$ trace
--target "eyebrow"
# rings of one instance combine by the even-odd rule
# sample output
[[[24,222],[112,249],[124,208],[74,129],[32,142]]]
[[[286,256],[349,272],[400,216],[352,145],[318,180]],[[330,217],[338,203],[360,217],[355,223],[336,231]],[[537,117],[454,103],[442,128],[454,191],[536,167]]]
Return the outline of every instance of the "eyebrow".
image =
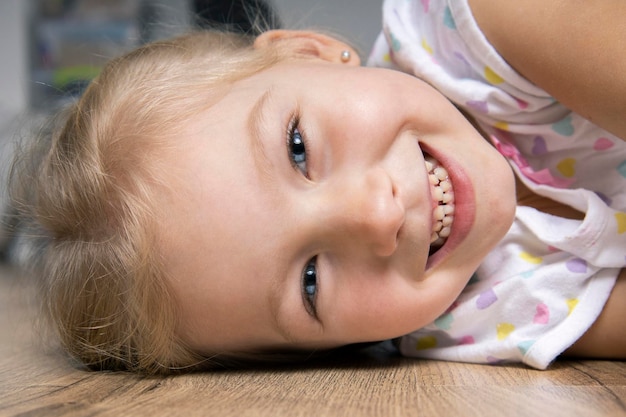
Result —
[[[247,124],[250,135],[250,144],[254,161],[260,176],[266,184],[274,184],[271,180],[271,173],[273,169],[273,164],[271,160],[268,156],[262,136],[264,121],[265,109],[272,96],[272,90],[269,89],[258,99],[252,108],[248,117]]]
[[[252,108],[248,117],[247,124],[250,135],[250,145],[255,165],[264,184],[268,186],[271,193],[275,187],[276,182],[272,177],[274,165],[272,161],[269,157],[263,139],[265,109],[272,96],[272,89],[268,89],[256,102]],[[288,278],[286,273],[276,273],[276,274],[270,285],[270,289],[268,295],[268,301],[271,317],[275,328],[282,337],[288,341],[296,343],[296,339],[284,319],[284,317],[280,312],[280,308],[282,297],[282,290],[285,286],[285,282]]]

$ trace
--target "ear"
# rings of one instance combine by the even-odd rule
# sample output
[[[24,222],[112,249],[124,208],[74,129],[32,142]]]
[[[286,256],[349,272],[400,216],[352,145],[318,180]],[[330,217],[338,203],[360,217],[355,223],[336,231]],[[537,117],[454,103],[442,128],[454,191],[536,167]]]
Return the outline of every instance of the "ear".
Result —
[[[271,47],[281,48],[295,57],[300,56],[304,56],[321,59],[326,61],[356,66],[360,66],[360,59],[356,50],[347,44],[335,38],[320,33],[308,31],[278,30],[272,30],[263,33],[256,38],[254,45],[255,48],[260,49]],[[349,51],[349,60],[341,59],[345,51]]]

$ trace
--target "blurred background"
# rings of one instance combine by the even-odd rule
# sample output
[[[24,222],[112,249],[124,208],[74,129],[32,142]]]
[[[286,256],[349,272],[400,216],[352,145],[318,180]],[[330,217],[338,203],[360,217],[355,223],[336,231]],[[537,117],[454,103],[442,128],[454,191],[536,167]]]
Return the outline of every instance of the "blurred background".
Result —
[[[186,30],[194,23],[194,9],[199,9],[214,18],[227,17],[237,6],[235,1],[153,0],[0,0],[0,92],[0,112],[25,109],[29,106],[40,108],[48,106],[50,97],[80,92],[83,83],[97,73],[99,66],[112,57],[144,42],[176,34]],[[254,0],[247,3],[265,3],[274,11],[284,28],[313,28],[330,31],[348,37],[366,55],[381,27],[381,0],[272,0],[264,1]]]
[[[109,0],[0,0],[0,259],[9,257],[13,241],[11,208],[6,194],[6,179],[16,141],[32,134],[32,130],[63,105],[75,99],[106,61],[145,42],[175,35],[207,23],[224,22],[232,24],[234,29],[247,30],[246,15],[241,8],[251,5],[275,26],[296,29],[316,29],[333,33],[350,40],[365,59],[381,27],[382,0]]]

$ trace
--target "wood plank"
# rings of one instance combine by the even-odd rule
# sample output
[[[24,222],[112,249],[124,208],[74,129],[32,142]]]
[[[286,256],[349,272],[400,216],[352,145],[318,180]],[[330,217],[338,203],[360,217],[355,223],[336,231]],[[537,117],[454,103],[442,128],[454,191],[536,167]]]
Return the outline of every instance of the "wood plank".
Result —
[[[89,372],[72,363],[51,344],[41,343],[32,325],[35,309],[30,297],[32,285],[21,285],[22,278],[12,269],[0,268],[0,416],[116,416],[125,415],[154,417],[165,415],[202,416],[403,416],[409,414],[448,416],[546,416],[559,415],[593,417],[598,416],[626,416],[626,363],[603,361],[559,361],[546,371],[536,371],[520,365],[492,366],[403,359],[387,349],[377,347],[358,353],[345,354],[303,366],[258,368],[248,370],[203,372],[167,377],[144,377],[127,373]]]

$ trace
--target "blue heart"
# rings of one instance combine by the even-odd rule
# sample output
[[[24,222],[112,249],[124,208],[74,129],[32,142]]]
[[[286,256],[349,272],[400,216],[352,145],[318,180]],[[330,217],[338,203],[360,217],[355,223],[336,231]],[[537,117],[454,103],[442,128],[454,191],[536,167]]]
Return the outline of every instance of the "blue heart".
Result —
[[[572,136],[574,133],[574,128],[572,124],[571,116],[567,116],[551,126],[553,130],[561,135],[566,136]]]
[[[451,29],[456,29],[456,25],[452,15],[449,7],[446,7],[444,11],[444,16],[443,21],[445,26]]]

